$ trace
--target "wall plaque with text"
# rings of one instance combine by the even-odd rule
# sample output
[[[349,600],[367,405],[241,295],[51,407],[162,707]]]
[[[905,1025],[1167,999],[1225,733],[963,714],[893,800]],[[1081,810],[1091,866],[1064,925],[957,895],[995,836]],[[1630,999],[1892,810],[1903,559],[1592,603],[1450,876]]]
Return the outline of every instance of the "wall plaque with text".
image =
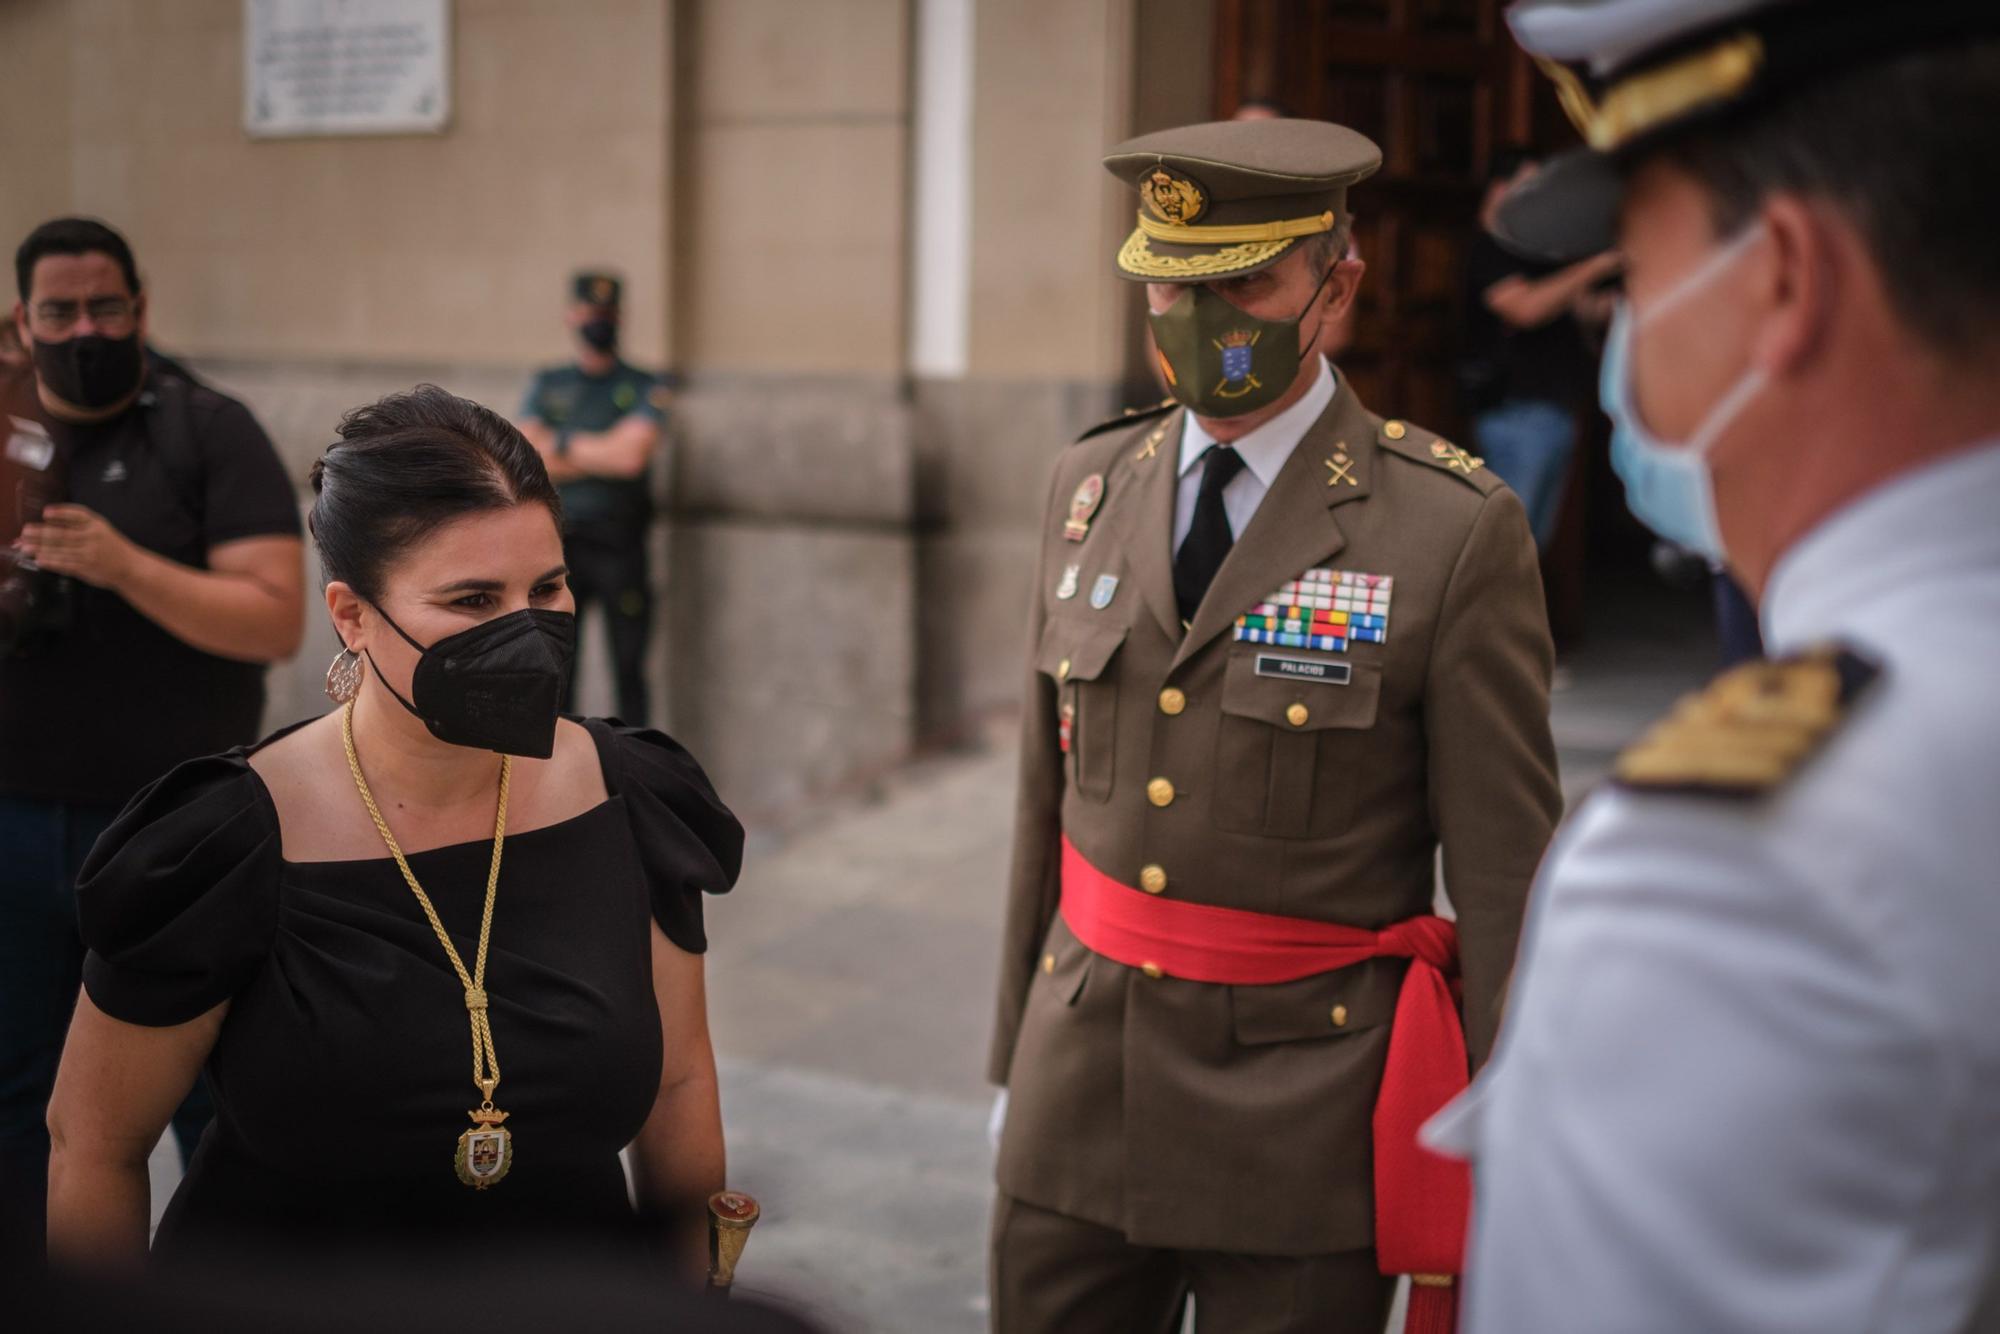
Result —
[[[442,132],[449,117],[449,0],[244,0],[244,125],[253,138]]]

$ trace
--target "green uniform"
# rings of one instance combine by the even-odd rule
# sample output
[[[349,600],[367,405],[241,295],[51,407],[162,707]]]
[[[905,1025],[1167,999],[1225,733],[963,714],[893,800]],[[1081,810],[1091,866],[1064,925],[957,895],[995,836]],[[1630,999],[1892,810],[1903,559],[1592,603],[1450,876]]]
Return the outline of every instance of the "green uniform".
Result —
[[[648,716],[644,662],[652,615],[646,540],[651,512],[650,488],[646,473],[635,478],[585,477],[559,485],[564,511],[565,558],[570,568],[569,583],[581,614],[594,602],[604,609],[613,658],[618,712],[623,721],[643,726]],[[573,364],[544,369],[531,382],[521,412],[522,419],[535,418],[564,435],[602,433],[635,414],[662,425],[668,389],[665,379],[620,362],[608,374],[592,377]],[[565,707],[574,710],[574,680]]]
[[[658,425],[665,421],[663,406],[668,387],[665,379],[619,361],[609,374],[592,377],[573,364],[547,368],[538,373],[527,390],[520,416],[539,419],[560,433],[593,434],[605,432],[629,415],[637,414]],[[642,540],[650,512],[650,490],[644,475],[631,479],[588,477],[560,485],[567,533],[612,546]]]

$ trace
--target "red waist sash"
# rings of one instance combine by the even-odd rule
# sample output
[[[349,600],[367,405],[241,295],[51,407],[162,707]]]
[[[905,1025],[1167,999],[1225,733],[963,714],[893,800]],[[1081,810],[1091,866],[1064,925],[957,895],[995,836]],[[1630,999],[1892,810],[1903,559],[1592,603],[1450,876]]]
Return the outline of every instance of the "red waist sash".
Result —
[[[1434,915],[1415,916],[1378,931],[1157,897],[1120,883],[1093,867],[1065,836],[1062,851],[1061,915],[1076,938],[1093,952],[1126,965],[1190,981],[1234,985],[1262,985],[1297,980],[1382,956],[1412,959],[1399,995],[1383,1079],[1373,1116],[1375,1179],[1376,1247],[1382,1272],[1414,1274],[1433,1284],[1461,1271],[1470,1199],[1470,1174],[1464,1164],[1435,1155],[1417,1143],[1418,1128],[1468,1085],[1467,1053],[1453,990],[1459,967],[1455,925]]]

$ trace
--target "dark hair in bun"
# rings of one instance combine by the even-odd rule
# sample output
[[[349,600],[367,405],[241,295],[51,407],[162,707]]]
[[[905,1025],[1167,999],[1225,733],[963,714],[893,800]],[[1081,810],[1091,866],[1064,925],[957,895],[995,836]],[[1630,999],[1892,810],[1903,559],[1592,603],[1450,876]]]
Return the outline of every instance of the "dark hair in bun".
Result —
[[[309,475],[315,498],[308,522],[327,581],[344,581],[365,599],[378,599],[387,572],[410,548],[439,527],[465,515],[531,503],[545,504],[560,528],[561,503],[538,454],[512,422],[483,406],[426,383],[348,412],[338,428],[339,437],[312,466]]]

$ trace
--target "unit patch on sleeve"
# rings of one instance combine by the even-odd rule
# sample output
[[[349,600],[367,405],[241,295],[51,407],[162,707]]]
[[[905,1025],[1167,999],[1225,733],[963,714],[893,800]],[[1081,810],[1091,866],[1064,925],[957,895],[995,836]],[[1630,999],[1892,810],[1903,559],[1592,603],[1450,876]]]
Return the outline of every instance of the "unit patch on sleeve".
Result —
[[[1345,652],[1350,642],[1385,643],[1393,581],[1393,577],[1323,568],[1310,570],[1266,596],[1253,610],[1237,619],[1233,636],[1236,641],[1290,648]]]

